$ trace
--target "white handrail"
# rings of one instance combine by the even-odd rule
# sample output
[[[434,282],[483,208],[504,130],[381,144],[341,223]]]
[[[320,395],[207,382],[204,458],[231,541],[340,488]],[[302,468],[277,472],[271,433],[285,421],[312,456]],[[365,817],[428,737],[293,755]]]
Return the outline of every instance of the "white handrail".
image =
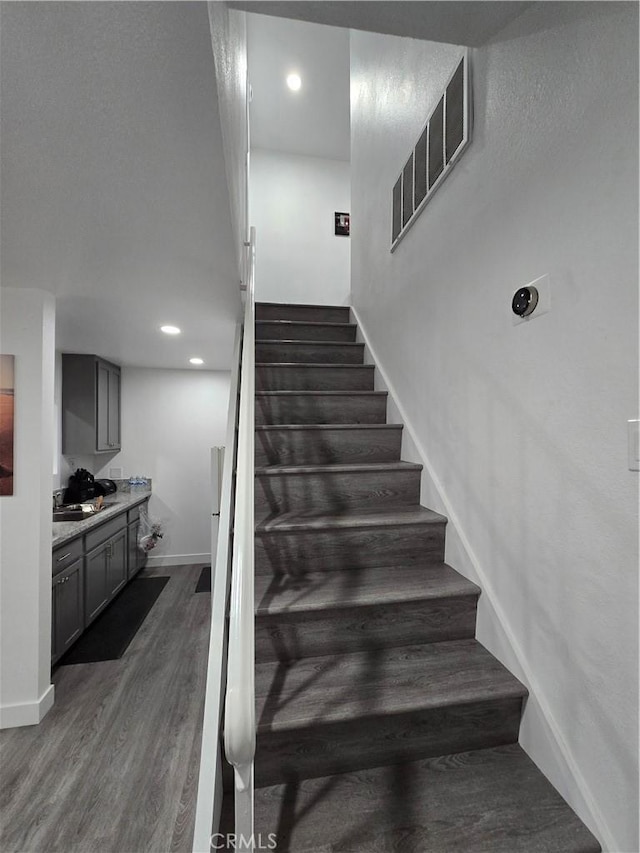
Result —
[[[234,767],[235,787],[235,833],[244,850],[253,850],[253,765],[256,735],[255,708],[254,589],[254,475],[255,383],[255,311],[254,306],[255,230],[252,226],[247,251],[246,295],[240,391],[234,537],[229,624],[229,644],[224,742],[227,759]]]
[[[241,339],[242,327],[238,321],[234,349],[229,396],[229,400],[216,552],[212,556],[211,624],[201,752],[192,853],[210,853],[212,832],[217,832],[222,802],[222,757],[220,745],[220,733],[226,673],[226,620],[229,590],[231,556],[230,551],[230,534],[233,516],[232,496],[236,451],[236,437]],[[217,489],[218,483],[212,483],[212,488]]]

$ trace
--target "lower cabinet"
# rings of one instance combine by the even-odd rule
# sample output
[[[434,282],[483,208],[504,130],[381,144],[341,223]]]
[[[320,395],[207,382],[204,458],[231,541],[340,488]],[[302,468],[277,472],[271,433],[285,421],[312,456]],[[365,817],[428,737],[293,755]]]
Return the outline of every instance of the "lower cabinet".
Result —
[[[52,578],[52,661],[57,660],[75,641],[85,628],[84,611],[84,576],[83,565],[84,561],[81,556],[65,569]]]
[[[108,603],[107,582],[108,560],[109,548],[106,541],[87,554],[85,558],[85,585],[86,607],[86,624],[91,623]]]
[[[107,588],[109,600],[113,597],[123,588],[127,581],[128,570],[127,535],[127,529],[124,525],[122,530],[107,542],[110,547],[108,556],[107,569]]]
[[[146,563],[146,554],[138,549],[139,515],[140,507],[136,506],[60,547],[53,552],[52,603],[52,663],[56,662],[78,638],[86,627],[101,613],[126,584]]]
[[[128,525],[128,554],[129,558],[128,563],[128,575],[129,579],[133,578],[143,566],[143,554],[138,546],[138,542],[140,523],[139,518]]]
[[[123,525],[120,531],[88,553],[85,558],[86,602],[86,619],[87,625],[96,617],[127,582],[127,527]]]

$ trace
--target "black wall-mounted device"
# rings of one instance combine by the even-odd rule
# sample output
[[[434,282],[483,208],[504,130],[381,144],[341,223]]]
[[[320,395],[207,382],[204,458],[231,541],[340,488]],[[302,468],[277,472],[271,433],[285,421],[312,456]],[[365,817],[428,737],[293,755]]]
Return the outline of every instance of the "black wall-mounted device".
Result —
[[[530,315],[535,309],[538,303],[538,292],[536,288],[532,286],[526,286],[516,291],[512,301],[512,309],[513,313],[520,317],[525,317]]]

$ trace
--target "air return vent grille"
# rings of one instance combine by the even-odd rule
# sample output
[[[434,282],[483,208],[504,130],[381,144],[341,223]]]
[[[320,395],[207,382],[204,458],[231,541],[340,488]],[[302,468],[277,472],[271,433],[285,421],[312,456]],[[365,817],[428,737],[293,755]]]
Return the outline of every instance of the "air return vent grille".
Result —
[[[392,252],[397,246],[451,170],[470,141],[472,112],[469,53],[465,51],[449,80],[442,95],[431,112],[414,148],[393,188],[392,201]]]

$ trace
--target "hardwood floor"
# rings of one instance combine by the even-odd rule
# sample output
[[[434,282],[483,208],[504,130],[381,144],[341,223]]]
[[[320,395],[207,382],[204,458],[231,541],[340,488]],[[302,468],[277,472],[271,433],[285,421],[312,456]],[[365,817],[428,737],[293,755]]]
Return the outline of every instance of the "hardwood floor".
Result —
[[[198,773],[209,633],[210,595],[194,593],[201,565],[145,569],[140,576],[171,576],[169,581],[121,660],[59,667],[54,672],[56,704],[39,726],[0,731],[0,850],[4,853],[157,853],[191,850]]]

